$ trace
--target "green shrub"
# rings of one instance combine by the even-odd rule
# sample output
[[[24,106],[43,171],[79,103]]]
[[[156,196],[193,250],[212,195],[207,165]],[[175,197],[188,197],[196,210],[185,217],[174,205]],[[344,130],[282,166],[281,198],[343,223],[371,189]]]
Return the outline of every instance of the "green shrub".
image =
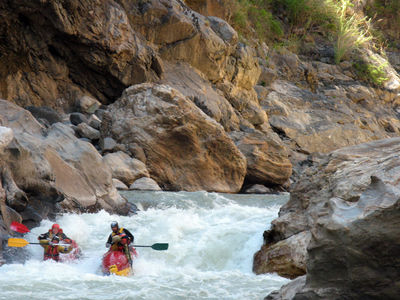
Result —
[[[386,76],[385,68],[387,65],[387,63],[383,64],[377,65],[363,61],[357,61],[357,62],[353,64],[358,76],[362,79],[374,84],[377,86],[382,86],[388,79]]]
[[[344,58],[355,49],[363,45],[372,39],[369,29],[370,25],[370,21],[367,17],[361,18],[357,17],[354,13],[350,15],[348,10],[353,4],[348,0],[327,0],[327,4],[329,1],[336,9],[337,16],[336,20],[337,24],[337,36],[336,41],[334,46],[335,52],[335,61],[337,64],[341,62],[343,58]]]

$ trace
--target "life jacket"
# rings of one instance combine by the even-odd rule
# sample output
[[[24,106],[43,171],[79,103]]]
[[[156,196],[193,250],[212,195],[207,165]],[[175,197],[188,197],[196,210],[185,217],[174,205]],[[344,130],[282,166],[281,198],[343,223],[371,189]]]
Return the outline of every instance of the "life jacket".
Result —
[[[120,237],[125,236],[127,235],[123,232],[124,228],[122,227],[116,232],[118,233],[112,232],[112,236],[119,235],[120,235],[122,236]]]
[[[57,261],[59,261],[59,254],[58,245],[52,246],[48,245],[46,249],[45,248],[44,256],[44,260],[48,260],[51,259]]]
[[[114,251],[118,249],[119,251],[123,251],[124,247],[123,245],[125,244],[129,244],[130,242],[129,238],[128,237],[124,232],[124,228],[122,227],[115,233],[116,232],[112,232],[112,237],[116,236],[117,235],[121,236],[121,242],[118,243],[118,245],[114,245],[112,246],[112,250],[114,250]]]

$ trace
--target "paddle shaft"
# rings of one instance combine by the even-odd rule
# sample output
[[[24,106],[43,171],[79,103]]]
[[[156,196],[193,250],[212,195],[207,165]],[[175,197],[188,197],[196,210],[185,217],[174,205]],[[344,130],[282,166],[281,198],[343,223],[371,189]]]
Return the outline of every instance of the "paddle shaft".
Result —
[[[133,245],[133,247],[148,247],[153,249],[154,250],[162,251],[163,250],[167,250],[168,248],[168,243],[155,243],[157,244],[149,245]]]

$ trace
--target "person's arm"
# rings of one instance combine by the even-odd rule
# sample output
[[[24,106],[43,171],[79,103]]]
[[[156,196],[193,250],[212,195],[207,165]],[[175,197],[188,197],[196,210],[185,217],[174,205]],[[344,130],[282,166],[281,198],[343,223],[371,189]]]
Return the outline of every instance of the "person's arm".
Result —
[[[130,231],[124,228],[124,232],[128,237],[131,241],[133,244],[134,240],[134,237]]]
[[[38,236],[38,240],[47,240],[49,237],[49,233],[48,232],[43,234],[42,234]]]
[[[61,233],[61,240],[65,243],[71,244],[70,243],[73,241],[63,233]]]
[[[112,240],[112,234],[110,234],[106,243],[106,247],[109,248],[111,246]]]

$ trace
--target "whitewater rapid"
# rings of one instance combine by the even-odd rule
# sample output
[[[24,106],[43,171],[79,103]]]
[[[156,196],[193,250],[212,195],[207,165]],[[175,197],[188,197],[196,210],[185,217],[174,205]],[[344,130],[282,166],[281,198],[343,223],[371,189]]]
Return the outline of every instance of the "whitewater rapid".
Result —
[[[38,245],[29,245],[25,247],[30,258],[23,264],[19,263],[9,264],[0,267],[0,299],[146,299],[262,299],[272,291],[280,288],[287,280],[274,274],[256,275],[252,273],[252,257],[262,244],[262,233],[277,216],[280,206],[288,200],[288,195],[231,195],[201,192],[192,193],[150,192],[124,192],[123,194],[140,209],[136,215],[128,217],[111,215],[103,211],[93,214],[66,214],[58,217],[57,221],[69,237],[76,240],[85,256],[76,263],[58,263],[50,261],[43,261],[43,249]],[[155,243],[169,243],[169,249],[165,251],[156,251],[149,248],[137,248],[139,256],[134,262],[135,275],[130,277],[103,276],[99,269],[102,255],[106,252],[105,243],[110,232],[110,223],[115,220],[134,234],[136,245],[151,245]],[[53,223],[44,219],[39,226],[23,237],[31,242],[37,242],[37,236],[47,231]]]

